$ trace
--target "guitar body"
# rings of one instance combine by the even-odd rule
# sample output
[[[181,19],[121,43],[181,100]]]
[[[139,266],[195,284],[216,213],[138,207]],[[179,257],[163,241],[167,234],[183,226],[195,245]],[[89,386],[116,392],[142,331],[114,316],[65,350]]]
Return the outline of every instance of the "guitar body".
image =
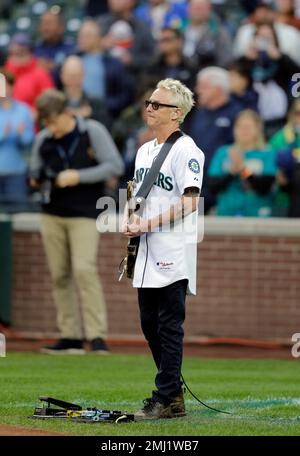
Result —
[[[139,244],[140,238],[136,237],[130,239],[127,244],[126,257],[122,261],[120,265],[119,270],[120,275],[119,277],[119,281],[121,280],[124,274],[126,274],[126,277],[132,279],[134,275],[134,270]],[[127,183],[127,214],[128,220],[131,215],[135,212],[136,208],[135,200],[133,195],[133,191],[135,187],[135,180],[133,179]]]
[[[136,237],[137,238],[131,238],[128,243],[127,247],[126,268],[126,277],[132,279],[134,275],[134,269],[137,256],[140,238]]]

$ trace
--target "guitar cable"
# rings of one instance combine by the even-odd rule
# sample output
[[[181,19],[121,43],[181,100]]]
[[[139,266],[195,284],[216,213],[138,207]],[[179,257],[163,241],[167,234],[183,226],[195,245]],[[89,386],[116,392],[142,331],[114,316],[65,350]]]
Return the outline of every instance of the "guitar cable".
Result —
[[[232,412],[225,411],[217,409],[208,405],[199,399],[192,391],[187,384],[181,372],[181,378],[184,385],[187,390],[192,396],[196,401],[205,407],[209,409],[218,413],[220,413],[232,415]]]
[[[183,384],[186,389],[198,403],[207,408],[215,412],[229,415],[234,416],[245,419],[251,419],[260,420],[277,421],[281,421],[281,422],[286,420],[290,422],[291,420],[295,421],[299,421],[300,417],[299,416],[291,417],[277,417],[265,416],[245,415],[241,415],[238,413],[230,412],[218,409],[210,406],[198,398],[192,391],[187,384],[181,372],[181,379]]]

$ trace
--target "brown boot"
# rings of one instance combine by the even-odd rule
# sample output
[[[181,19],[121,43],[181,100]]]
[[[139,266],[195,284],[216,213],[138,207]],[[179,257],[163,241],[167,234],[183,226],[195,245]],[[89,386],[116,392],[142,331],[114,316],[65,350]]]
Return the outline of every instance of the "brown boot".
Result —
[[[174,416],[177,417],[186,416],[185,406],[184,397],[184,392],[182,389],[181,392],[174,398],[170,404],[171,410]]]
[[[145,406],[140,410],[134,414],[134,418],[136,421],[145,420],[164,419],[173,418],[177,417],[173,413],[170,405],[165,405],[159,402],[152,399],[152,398],[148,398],[143,401]]]

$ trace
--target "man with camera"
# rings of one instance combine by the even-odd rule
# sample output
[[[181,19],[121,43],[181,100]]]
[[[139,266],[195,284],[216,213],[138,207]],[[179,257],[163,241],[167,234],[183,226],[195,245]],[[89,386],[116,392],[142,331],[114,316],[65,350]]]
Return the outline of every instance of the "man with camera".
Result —
[[[97,271],[96,260],[98,248],[98,235],[95,222],[97,216],[96,203],[99,197],[104,196],[106,181],[123,173],[123,164],[118,152],[108,132],[103,125],[93,120],[84,120],[71,114],[67,108],[67,101],[65,95],[57,90],[52,89],[43,93],[37,100],[37,109],[39,120],[47,127],[37,135],[33,148],[30,166],[31,186],[37,187],[47,182],[47,194],[42,203],[41,230],[53,284],[53,295],[57,311],[57,322],[62,338],[55,344],[42,349],[43,353],[56,354],[61,353],[80,354],[84,352],[80,315],[75,296],[74,277],[81,297],[84,334],[86,339],[91,342],[91,351],[107,354],[108,349],[104,341],[107,329],[106,312],[103,294]]]

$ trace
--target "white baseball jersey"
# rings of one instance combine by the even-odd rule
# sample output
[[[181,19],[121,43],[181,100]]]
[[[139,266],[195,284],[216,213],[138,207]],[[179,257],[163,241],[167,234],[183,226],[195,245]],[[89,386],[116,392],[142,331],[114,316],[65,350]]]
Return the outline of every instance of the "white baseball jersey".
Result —
[[[196,269],[197,247],[197,210],[182,220],[176,221],[171,229],[168,225],[159,231],[146,233],[140,237],[140,243],[134,271],[133,286],[140,288],[157,288],[166,286],[182,279],[188,279],[187,293],[196,295]],[[161,168],[157,179],[146,200],[146,205],[142,216],[148,219],[163,213],[180,200],[186,188],[195,187],[201,189],[203,174],[204,154],[196,145],[192,138],[188,136],[183,136],[178,139],[169,152]],[[156,139],[142,145],[137,153],[135,165],[135,175],[136,183],[135,194],[139,190],[144,178],[161,149],[162,144],[158,144]]]

